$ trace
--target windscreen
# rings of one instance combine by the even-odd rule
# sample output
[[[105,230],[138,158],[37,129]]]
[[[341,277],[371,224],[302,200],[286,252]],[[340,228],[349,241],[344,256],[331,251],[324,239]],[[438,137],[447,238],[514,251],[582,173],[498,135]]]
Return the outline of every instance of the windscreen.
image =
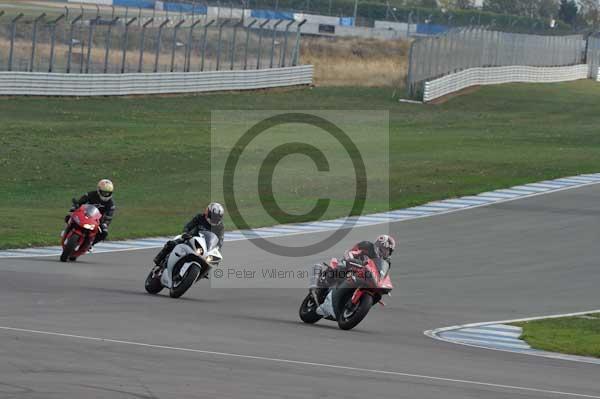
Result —
[[[204,236],[206,243],[207,247],[207,251],[211,251],[213,249],[218,246],[218,242],[219,242],[218,238],[214,233],[206,231],[202,232]]]
[[[100,213],[98,209],[95,206],[87,204],[85,205],[83,205],[84,211],[86,217],[91,218],[98,216]]]

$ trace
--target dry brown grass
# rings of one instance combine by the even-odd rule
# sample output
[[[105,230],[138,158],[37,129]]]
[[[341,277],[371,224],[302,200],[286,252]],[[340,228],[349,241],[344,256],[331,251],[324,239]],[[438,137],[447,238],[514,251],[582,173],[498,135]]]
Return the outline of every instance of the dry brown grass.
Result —
[[[410,42],[402,40],[390,40],[347,38],[303,38],[301,49],[301,59],[303,64],[313,64],[315,68],[315,84],[325,86],[355,86],[378,87],[396,87],[403,84],[407,71],[408,53]]]

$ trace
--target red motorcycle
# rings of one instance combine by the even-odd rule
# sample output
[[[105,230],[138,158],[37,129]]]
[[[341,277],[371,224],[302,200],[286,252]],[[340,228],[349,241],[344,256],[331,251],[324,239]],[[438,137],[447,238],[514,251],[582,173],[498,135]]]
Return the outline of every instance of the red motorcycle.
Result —
[[[67,222],[67,225],[62,234],[61,243],[63,250],[60,259],[64,263],[68,260],[74,261],[81,255],[86,253],[94,241],[95,237],[100,231],[100,226],[102,215],[98,209],[94,206],[89,204],[85,204],[80,206],[72,212]]]
[[[315,286],[311,288],[301,305],[298,313],[302,321],[312,324],[324,317],[329,320],[337,321],[339,328],[345,330],[350,330],[360,323],[366,316],[372,307],[379,302],[383,306],[382,295],[389,295],[393,287],[389,274],[390,264],[382,259],[370,259],[364,264],[355,263],[350,261],[346,262],[344,267],[339,268],[337,260],[333,259],[329,266],[325,264],[325,269],[321,271]]]

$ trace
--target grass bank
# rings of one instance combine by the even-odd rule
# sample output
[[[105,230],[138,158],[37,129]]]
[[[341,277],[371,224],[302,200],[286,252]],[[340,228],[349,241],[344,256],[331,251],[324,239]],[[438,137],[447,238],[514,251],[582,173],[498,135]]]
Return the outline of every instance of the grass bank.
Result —
[[[112,239],[172,234],[209,199],[210,110],[311,110],[388,110],[390,117],[390,190],[389,203],[391,208],[400,208],[435,200],[568,175],[600,171],[599,99],[600,87],[588,81],[565,84],[535,85],[517,84],[486,88],[437,106],[403,104],[393,100],[389,89],[365,88],[322,88],[263,92],[139,98],[0,98],[0,247],[4,248],[55,243],[70,198],[92,188],[97,180],[104,177],[113,179],[117,187],[118,212],[111,231]],[[277,182],[277,201],[283,209],[293,211],[311,209],[315,197],[327,197],[332,191],[338,193],[327,216],[344,215],[355,192],[334,188],[353,177],[350,167],[346,176],[337,176],[333,185],[315,184],[313,163],[304,159],[290,160],[305,168],[288,180],[282,175]],[[255,188],[248,188],[238,199],[252,226],[273,224],[272,220],[261,216]],[[373,122],[357,111],[353,125],[368,138]],[[364,157],[379,157],[384,149],[369,140],[362,150]],[[380,211],[387,198],[367,203],[365,212]]]
[[[600,358],[600,313],[595,313],[581,316],[549,319],[518,323],[514,324],[523,328],[523,334],[521,338],[534,348],[547,351],[576,355],[594,357]]]

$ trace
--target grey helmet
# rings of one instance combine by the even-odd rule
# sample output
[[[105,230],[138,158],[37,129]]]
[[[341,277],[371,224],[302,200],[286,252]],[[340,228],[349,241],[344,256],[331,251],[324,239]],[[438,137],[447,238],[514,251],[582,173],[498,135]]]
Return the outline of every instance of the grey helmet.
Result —
[[[220,224],[222,222],[224,215],[224,208],[220,203],[212,202],[207,207],[204,213],[206,220],[213,226]]]
[[[396,245],[395,239],[388,235],[381,235],[377,237],[377,238],[374,244],[375,250],[378,256],[384,259],[386,259],[390,257],[395,249]]]

